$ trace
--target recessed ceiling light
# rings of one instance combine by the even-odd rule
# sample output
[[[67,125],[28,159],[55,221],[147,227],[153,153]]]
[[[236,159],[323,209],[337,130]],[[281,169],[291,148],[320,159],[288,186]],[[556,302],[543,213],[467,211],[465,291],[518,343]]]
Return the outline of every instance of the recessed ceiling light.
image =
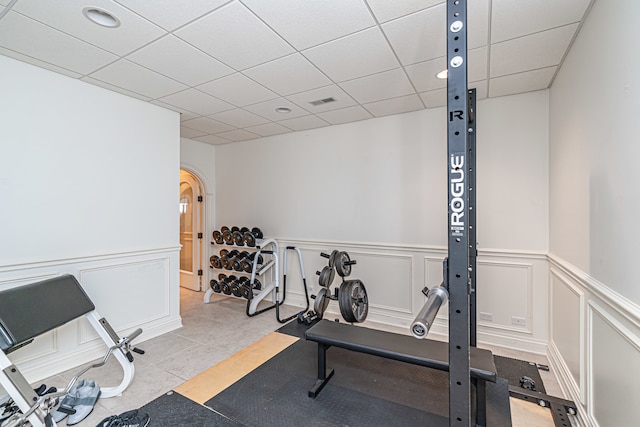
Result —
[[[82,12],[85,17],[91,21],[99,25],[110,28],[115,28],[120,26],[120,20],[109,12],[103,9],[95,7],[85,7]]]
[[[286,114],[291,112],[291,109],[286,107],[279,107],[274,110],[279,113]]]
[[[436,77],[439,79],[447,79],[448,75],[448,69],[445,69],[436,74]]]

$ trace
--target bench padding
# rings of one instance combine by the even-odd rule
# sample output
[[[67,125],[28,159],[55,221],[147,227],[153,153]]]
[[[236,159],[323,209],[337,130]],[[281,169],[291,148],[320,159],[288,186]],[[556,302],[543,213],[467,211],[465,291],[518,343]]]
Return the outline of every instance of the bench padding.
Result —
[[[408,336],[325,320],[322,320],[305,332],[306,339],[327,345],[334,346],[427,367],[447,371],[449,370],[448,355],[449,348],[448,343],[425,339],[421,340]],[[472,347],[470,354],[471,376],[487,381],[496,382],[497,376],[493,356],[490,351]]]
[[[31,284],[17,287],[0,292],[0,349],[6,352],[42,334],[58,327],[95,309],[96,308],[73,275],[64,275]]]

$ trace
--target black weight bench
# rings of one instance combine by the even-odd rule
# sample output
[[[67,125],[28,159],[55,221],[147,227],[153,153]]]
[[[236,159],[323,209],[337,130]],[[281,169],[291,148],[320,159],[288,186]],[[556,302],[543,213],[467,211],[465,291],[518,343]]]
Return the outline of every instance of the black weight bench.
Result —
[[[134,368],[129,343],[143,331],[139,328],[127,337],[120,338],[107,321],[98,314],[93,303],[73,275],[63,275],[38,282],[5,290],[0,292],[0,384],[19,407],[23,414],[7,421],[9,425],[19,425],[28,420],[33,427],[57,425],[50,417],[50,412],[57,402],[56,398],[66,393],[80,376],[91,368],[104,365],[111,354],[115,356],[123,370],[123,379],[118,386],[101,388],[101,397],[106,398],[120,395],[128,387],[134,376]],[[37,396],[33,389],[18,369],[6,355],[29,344],[38,336],[83,316],[86,318],[109,349],[101,361],[84,369],[72,379],[64,391],[41,396]]]
[[[318,342],[318,378],[316,382],[308,393],[309,397],[315,398],[334,374],[334,370],[326,368],[326,350],[333,346],[426,367],[444,371],[449,371],[448,354],[448,343],[425,339],[421,340],[408,336],[325,320],[322,320],[305,332],[306,340]],[[486,381],[496,383],[497,379],[496,367],[491,351],[471,347],[470,356],[470,375],[476,385],[476,412],[477,424],[483,427],[486,423]]]

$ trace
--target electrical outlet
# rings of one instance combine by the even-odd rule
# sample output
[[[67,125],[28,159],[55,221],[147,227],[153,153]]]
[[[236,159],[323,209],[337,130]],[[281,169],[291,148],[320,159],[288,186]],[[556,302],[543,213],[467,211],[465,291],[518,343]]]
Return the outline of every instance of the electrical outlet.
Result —
[[[485,321],[493,322],[493,315],[492,313],[480,312],[479,315],[479,319]]]
[[[512,317],[511,319],[512,325],[524,327],[526,327],[526,319],[521,317]]]

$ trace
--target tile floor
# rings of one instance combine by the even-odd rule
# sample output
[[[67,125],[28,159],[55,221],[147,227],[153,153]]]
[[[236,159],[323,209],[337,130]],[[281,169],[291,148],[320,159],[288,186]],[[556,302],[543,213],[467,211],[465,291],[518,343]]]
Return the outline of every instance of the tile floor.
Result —
[[[141,343],[140,347],[145,350],[146,354],[136,356],[135,363],[136,372],[134,380],[122,396],[98,401],[91,415],[77,425],[82,427],[95,425],[105,417],[139,407],[197,375],[279,328],[281,325],[276,321],[274,313],[268,312],[253,318],[246,317],[245,304],[242,300],[214,295],[210,304],[203,304],[203,293],[181,289],[181,314],[184,327]],[[89,371],[85,376],[88,380],[96,380],[100,385],[108,386],[116,385],[121,378],[121,372],[118,364],[109,362],[107,366]],[[494,354],[547,364],[547,357],[500,348],[491,348]],[[548,394],[562,396],[555,377],[552,373],[541,372]],[[64,386],[78,370],[74,369],[44,380],[47,385]],[[405,333],[398,328],[388,327],[391,331]],[[59,425],[67,425],[64,420]],[[285,306],[282,311],[288,312]]]

